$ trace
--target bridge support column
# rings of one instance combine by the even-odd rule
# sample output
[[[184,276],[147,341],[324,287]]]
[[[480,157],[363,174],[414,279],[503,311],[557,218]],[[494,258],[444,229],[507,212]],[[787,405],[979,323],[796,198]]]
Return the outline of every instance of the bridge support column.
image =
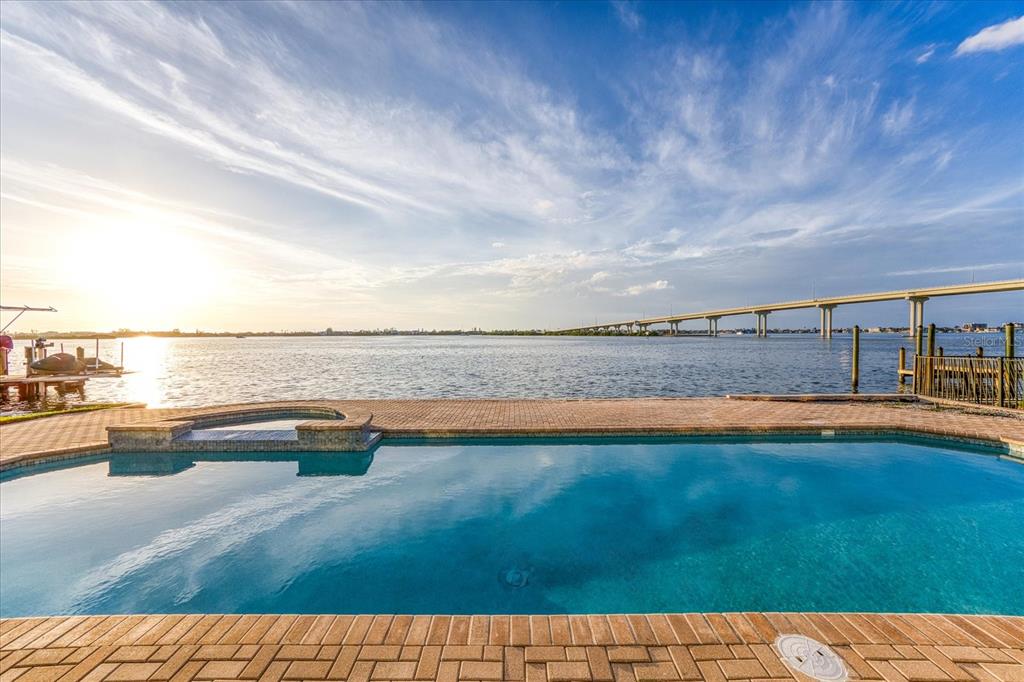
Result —
[[[832,310],[837,306],[833,305],[820,305],[820,334],[821,338],[832,339]]]
[[[712,316],[707,318],[708,324],[708,335],[711,337],[717,337],[718,333],[718,320],[721,319],[717,316]]]
[[[767,320],[769,312],[765,311],[766,312],[755,312],[757,319],[757,337],[768,337],[768,329]]]
[[[670,333],[673,337],[674,336],[678,335],[678,322],[670,322]]]
[[[913,337],[918,327],[924,325],[923,319],[924,303],[929,297],[915,296],[911,296],[907,298],[909,305],[909,325],[908,336]]]

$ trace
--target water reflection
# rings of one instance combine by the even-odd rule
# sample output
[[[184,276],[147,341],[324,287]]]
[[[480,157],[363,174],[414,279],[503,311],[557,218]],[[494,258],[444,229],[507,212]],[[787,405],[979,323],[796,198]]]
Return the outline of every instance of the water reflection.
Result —
[[[121,476],[164,476],[173,475],[194,467],[195,463],[189,455],[185,455],[173,453],[155,453],[144,455],[113,455],[109,462],[108,475],[112,477]]]
[[[286,453],[198,453],[180,453],[112,454],[109,461],[108,476],[115,477],[142,476],[172,476],[192,468],[198,462],[297,462],[297,475],[301,477],[336,476],[365,476],[373,460],[373,452]]]
[[[536,441],[383,445],[372,458],[366,453],[218,453],[167,461],[165,471],[196,463],[174,475],[109,476],[107,461],[5,483],[0,502],[4,533],[0,534],[0,609],[6,616],[45,613],[360,613],[520,613],[787,610],[1015,612],[1024,599],[1019,573],[1024,550],[1024,468],[989,457],[888,442],[863,443],[841,438],[824,442],[670,442],[639,444],[612,439],[593,443]],[[128,461],[122,470],[140,473],[139,461]],[[995,551],[1002,561],[978,562]]]

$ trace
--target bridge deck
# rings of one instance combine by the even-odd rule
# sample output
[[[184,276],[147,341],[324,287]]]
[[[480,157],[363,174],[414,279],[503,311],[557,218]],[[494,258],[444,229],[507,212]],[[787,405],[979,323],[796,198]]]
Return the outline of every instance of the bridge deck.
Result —
[[[1017,291],[1024,290],[1024,279],[943,286],[918,289],[911,289],[818,298],[758,305],[737,307],[682,314],[606,323],[561,329],[553,333],[562,333],[636,324],[642,325],[668,323],[730,316],[822,307],[897,300],[923,299],[946,296]]]

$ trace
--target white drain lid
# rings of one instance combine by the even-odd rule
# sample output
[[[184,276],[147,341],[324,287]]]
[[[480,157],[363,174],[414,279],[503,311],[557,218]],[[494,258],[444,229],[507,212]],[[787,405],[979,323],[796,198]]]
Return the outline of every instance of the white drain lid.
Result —
[[[775,645],[783,661],[793,669],[815,679],[827,682],[845,682],[848,678],[848,672],[842,659],[827,646],[817,641],[802,635],[789,634],[780,636],[775,640]]]

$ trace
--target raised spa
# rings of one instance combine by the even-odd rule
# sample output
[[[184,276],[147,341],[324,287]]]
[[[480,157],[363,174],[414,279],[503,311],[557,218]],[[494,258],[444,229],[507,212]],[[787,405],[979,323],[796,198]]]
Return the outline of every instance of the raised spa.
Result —
[[[648,440],[525,440],[385,443],[372,452],[322,453],[198,453],[122,454],[23,473],[0,484],[0,610],[3,616],[78,613],[494,613],[722,611],[754,610],[1023,613],[1024,601],[1024,466],[990,454],[911,440]]]

